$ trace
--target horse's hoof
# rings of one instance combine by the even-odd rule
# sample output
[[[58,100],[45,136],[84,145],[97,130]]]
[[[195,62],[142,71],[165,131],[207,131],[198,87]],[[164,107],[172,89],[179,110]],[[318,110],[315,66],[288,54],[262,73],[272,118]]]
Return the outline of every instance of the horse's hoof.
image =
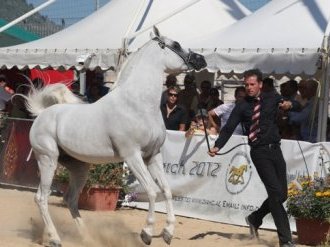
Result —
[[[49,242],[49,246],[52,247],[62,247],[61,242],[58,240],[50,240]]]
[[[172,234],[170,234],[168,230],[165,228],[163,231],[162,236],[163,234],[163,239],[165,242],[166,243],[169,245],[170,245],[172,238],[173,237]]]
[[[142,229],[140,236],[142,240],[146,245],[150,245],[151,244],[152,236],[151,236],[148,234],[143,230]]]

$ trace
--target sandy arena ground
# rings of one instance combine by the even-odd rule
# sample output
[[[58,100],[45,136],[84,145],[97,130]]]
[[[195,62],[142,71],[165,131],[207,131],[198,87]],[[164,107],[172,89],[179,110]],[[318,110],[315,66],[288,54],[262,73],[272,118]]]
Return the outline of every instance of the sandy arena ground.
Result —
[[[1,200],[0,207],[0,247],[41,247],[42,231],[43,226],[39,212],[33,198],[35,193],[31,192],[0,188],[0,196]],[[177,216],[176,230],[170,247],[215,247],[224,246],[228,247],[239,246],[261,247],[264,246],[278,246],[278,244],[276,232],[272,231],[261,230],[259,243],[255,240],[249,240],[248,228]],[[124,208],[115,211],[101,212],[97,212],[81,210],[81,214],[87,224],[92,241],[87,247],[136,247],[145,246],[139,238],[139,234],[144,224],[147,212],[142,210]],[[87,246],[82,244],[74,222],[67,208],[63,207],[61,197],[51,196],[49,207],[52,216],[61,238],[63,247],[72,247]],[[166,246],[161,237],[157,236],[161,231],[165,223],[165,215],[157,213],[155,233],[151,246],[159,247]]]

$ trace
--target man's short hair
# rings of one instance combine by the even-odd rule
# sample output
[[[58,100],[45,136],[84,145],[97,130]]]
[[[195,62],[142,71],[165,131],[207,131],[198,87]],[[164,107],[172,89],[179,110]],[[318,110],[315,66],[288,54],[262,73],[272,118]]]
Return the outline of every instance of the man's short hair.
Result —
[[[237,87],[235,90],[234,95],[236,98],[239,92],[244,92],[245,94],[246,90],[244,86],[239,86],[241,87]]]
[[[195,80],[195,79],[194,75],[190,74],[186,74],[186,75],[184,79],[184,84],[188,83],[186,84],[192,84]]]
[[[210,95],[213,96],[218,96],[219,97],[220,96],[219,92],[217,88],[211,88],[210,91]]]
[[[171,74],[169,74],[166,78],[165,85],[169,87],[169,86],[176,85],[177,81],[177,79],[175,75]]]
[[[296,80],[290,79],[292,80],[287,81],[288,84],[292,90],[297,91],[298,89],[298,82]]]
[[[262,81],[262,74],[260,70],[258,69],[252,69],[250,70],[245,71],[243,75],[244,77],[245,78],[253,76],[256,76],[259,83],[260,82]]]
[[[0,81],[8,82],[7,81],[7,77],[5,75],[1,74],[0,75]]]
[[[180,88],[177,86],[170,86],[167,90],[168,94],[170,91],[176,91],[174,92],[178,93],[180,92]]]

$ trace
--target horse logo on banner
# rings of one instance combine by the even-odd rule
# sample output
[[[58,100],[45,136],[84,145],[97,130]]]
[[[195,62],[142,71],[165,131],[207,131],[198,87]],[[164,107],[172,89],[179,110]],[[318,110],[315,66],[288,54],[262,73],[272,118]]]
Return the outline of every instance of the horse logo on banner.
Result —
[[[231,194],[238,194],[242,192],[248,185],[252,175],[252,172],[251,161],[248,155],[244,152],[240,151],[235,154],[232,158],[227,168],[226,177],[226,187],[227,191]]]
[[[238,167],[232,166],[229,173],[230,173],[230,178],[229,176],[228,182],[229,182],[235,185],[241,183],[239,184],[244,184],[244,178],[243,176],[246,171],[247,173],[247,166],[248,165],[244,164]]]

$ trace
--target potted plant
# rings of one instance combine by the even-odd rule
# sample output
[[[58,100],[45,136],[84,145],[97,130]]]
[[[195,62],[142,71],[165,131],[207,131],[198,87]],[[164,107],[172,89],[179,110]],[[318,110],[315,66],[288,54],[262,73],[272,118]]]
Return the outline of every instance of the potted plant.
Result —
[[[330,227],[330,175],[322,178],[315,174],[313,179],[309,177],[301,177],[296,181],[290,183],[289,185],[287,205],[289,215],[295,217],[297,230],[298,240],[299,244],[314,245],[318,245],[329,241]]]
[[[69,173],[67,169],[64,166],[60,165],[59,165],[56,170],[53,182],[53,189],[61,194],[62,194],[67,190],[69,182]]]
[[[118,200],[120,191],[126,192],[126,181],[127,169],[123,167],[123,163],[109,163],[102,165],[91,165],[86,184],[81,193],[79,198],[78,205],[79,209],[98,210],[115,210]],[[69,173],[66,168],[60,166],[57,170],[55,178],[57,186],[56,187],[58,191],[64,192],[67,186],[62,184],[68,184],[69,180]]]

